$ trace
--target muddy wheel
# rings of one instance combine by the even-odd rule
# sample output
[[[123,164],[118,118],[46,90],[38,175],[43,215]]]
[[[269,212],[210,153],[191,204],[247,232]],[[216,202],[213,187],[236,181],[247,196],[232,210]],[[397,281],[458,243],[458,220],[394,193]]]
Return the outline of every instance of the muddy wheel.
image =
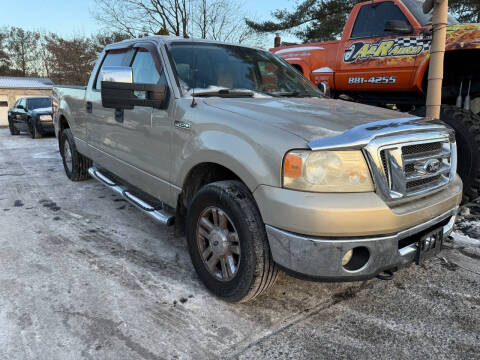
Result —
[[[458,157],[458,172],[464,184],[464,202],[477,198],[480,194],[480,117],[470,111],[466,111],[458,108],[452,105],[443,105],[441,111],[441,120],[448,124],[455,130],[457,143]],[[415,115],[421,116],[425,116],[426,108],[421,108],[414,112]]]
[[[12,135],[19,135],[20,133],[20,131],[18,130],[10,119],[8,119],[9,128],[11,136]]]
[[[68,178],[73,181],[81,181],[85,180],[89,178],[88,170],[92,165],[91,160],[79,153],[76,148],[72,132],[68,127],[62,132],[60,142],[60,152],[62,159],[65,171]]]
[[[278,275],[278,269],[272,258],[263,221],[255,202],[249,190],[241,183],[237,181],[223,181],[207,185],[200,190],[193,199],[187,215],[186,231],[189,249],[193,264],[200,278],[209,291],[225,301],[232,302],[245,302],[253,299],[269,289],[275,282]]]

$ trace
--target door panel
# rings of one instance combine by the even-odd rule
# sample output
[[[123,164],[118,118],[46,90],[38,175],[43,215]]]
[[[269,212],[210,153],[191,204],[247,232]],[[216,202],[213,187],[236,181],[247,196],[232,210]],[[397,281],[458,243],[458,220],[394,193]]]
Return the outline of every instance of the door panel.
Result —
[[[162,200],[168,200],[170,192],[169,178],[170,152],[170,133],[172,121],[171,106],[164,110],[155,109],[151,107],[137,106],[130,110],[109,109],[102,106],[100,87],[100,80],[97,79],[95,87],[98,91],[89,91],[86,101],[91,103],[92,110],[88,133],[89,144],[97,149],[95,159],[105,167],[133,185],[150,194]],[[137,83],[150,84],[168,84],[156,48],[152,48],[149,44],[137,44],[134,50],[123,51],[124,57],[107,55],[101,67],[106,66],[131,66],[133,71],[133,81]],[[147,94],[139,92],[137,96],[141,97]],[[114,116],[120,112],[123,116]]]
[[[162,200],[167,199],[170,189],[169,185],[170,153],[170,134],[172,121],[171,106],[164,110],[138,106],[131,110],[125,110],[122,136],[119,140],[124,147],[123,160],[152,175],[160,180],[158,191]],[[133,72],[133,83],[167,85],[165,73],[158,54],[158,50],[145,44],[137,44],[136,52],[131,65]],[[145,95],[140,93],[136,95],[140,97]]]
[[[343,56],[339,58],[338,71],[336,77],[336,84],[339,89],[353,91],[407,91],[411,89],[412,77],[414,73],[416,57],[423,52],[429,50],[429,42],[424,42],[422,38],[416,35],[413,26],[411,34],[393,34],[385,31],[385,26],[388,20],[403,21],[410,25],[408,18],[399,7],[390,1],[364,5],[359,12],[349,40],[343,43]]]
[[[85,100],[85,105],[87,133],[87,140],[90,145],[106,153],[116,157],[119,157],[119,144],[114,141],[119,138],[122,126],[121,123],[115,120],[115,109],[104,108],[102,104],[101,93],[101,80],[100,76],[101,68],[105,66],[119,66],[123,65],[128,53],[127,49],[113,51],[107,52],[97,73],[97,77],[92,86],[87,92]],[[87,103],[90,107],[87,113]]]

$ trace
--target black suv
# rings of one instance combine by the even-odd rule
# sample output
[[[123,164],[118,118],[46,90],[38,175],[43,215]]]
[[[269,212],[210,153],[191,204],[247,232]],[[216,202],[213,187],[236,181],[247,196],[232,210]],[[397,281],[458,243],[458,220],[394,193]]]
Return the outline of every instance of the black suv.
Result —
[[[21,131],[27,132],[35,139],[47,134],[54,134],[54,129],[52,116],[51,97],[27,97],[25,98],[19,98],[14,105],[14,107],[8,111],[8,118],[9,128],[12,135],[19,135]]]

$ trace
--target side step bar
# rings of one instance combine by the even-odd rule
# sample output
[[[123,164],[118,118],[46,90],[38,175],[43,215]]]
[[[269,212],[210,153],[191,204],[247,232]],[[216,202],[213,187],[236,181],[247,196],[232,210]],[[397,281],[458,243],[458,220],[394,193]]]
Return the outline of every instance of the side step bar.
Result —
[[[129,192],[127,188],[119,184],[117,184],[112,180],[99,171],[96,167],[91,167],[88,171],[91,177],[97,180],[117,193],[123,197],[127,201],[144,212],[145,213],[164,225],[169,226],[173,225],[174,221],[174,215],[162,209],[157,208],[153,206]]]

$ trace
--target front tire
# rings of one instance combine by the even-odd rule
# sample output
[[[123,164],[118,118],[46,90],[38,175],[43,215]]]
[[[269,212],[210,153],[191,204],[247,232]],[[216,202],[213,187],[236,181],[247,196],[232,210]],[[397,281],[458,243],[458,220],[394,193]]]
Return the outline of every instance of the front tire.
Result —
[[[273,286],[278,276],[278,267],[273,261],[269,246],[264,223],[254,200],[248,189],[240,181],[222,181],[206,185],[195,196],[188,211],[186,223],[186,231],[188,244],[192,262],[201,280],[210,292],[222,299],[229,302],[246,302],[255,298]]]
[[[12,136],[19,135],[20,133],[20,131],[18,130],[10,119],[8,119],[8,121],[10,133]]]
[[[73,135],[70,129],[68,128],[62,131],[60,142],[60,152],[62,159],[66,175],[72,181],[81,181],[89,179],[88,169],[92,166],[91,160],[79,153],[76,148]]]
[[[31,118],[30,118],[26,121],[28,121],[28,126],[30,137],[33,139],[38,139],[42,138],[42,135],[37,128],[35,120]]]

